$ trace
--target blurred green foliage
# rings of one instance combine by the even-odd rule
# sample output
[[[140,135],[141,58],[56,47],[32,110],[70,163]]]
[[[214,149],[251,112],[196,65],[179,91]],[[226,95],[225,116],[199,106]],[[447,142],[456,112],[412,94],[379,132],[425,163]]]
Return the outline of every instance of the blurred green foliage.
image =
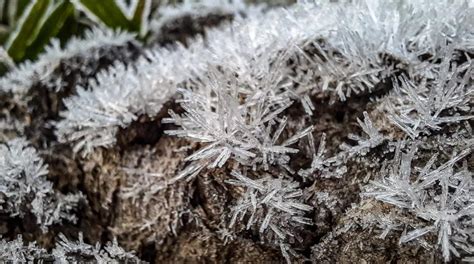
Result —
[[[58,38],[63,45],[71,36],[80,35],[86,28],[96,24],[100,24],[109,28],[135,32],[142,40],[146,40],[146,21],[149,11],[156,9],[163,5],[173,5],[182,2],[182,0],[125,0],[121,1],[113,0],[0,0],[0,43],[14,62],[19,62],[36,59],[50,42],[52,38]],[[250,3],[264,2],[268,4],[278,4],[292,2],[292,0],[246,0]],[[2,63],[0,57],[0,69]]]
[[[0,0],[0,42],[14,62],[20,62],[26,60],[35,60],[52,38],[58,38],[63,43],[73,35],[80,35],[83,30],[95,22],[110,28],[135,32],[141,36],[145,35],[144,24],[151,0],[124,1],[128,7],[121,6],[114,0],[5,0]],[[131,10],[123,10],[129,7]]]
[[[38,0],[25,8],[24,13],[20,18],[15,28],[10,34],[5,44],[6,49],[11,58],[15,61],[21,61],[25,58],[32,58],[36,57],[38,53],[42,51],[43,47],[48,44],[51,38],[57,35],[63,26],[66,20],[74,11],[73,5],[66,0],[64,0],[54,4],[52,0]]]
[[[78,0],[77,2],[87,10],[86,14],[102,23],[111,28],[118,29],[122,29],[134,32],[140,33],[140,31],[144,22],[143,20],[144,18],[143,14],[146,10],[147,5],[151,5],[149,0],[138,0],[133,2],[131,13],[129,18],[125,13],[123,9],[119,6],[116,0]]]

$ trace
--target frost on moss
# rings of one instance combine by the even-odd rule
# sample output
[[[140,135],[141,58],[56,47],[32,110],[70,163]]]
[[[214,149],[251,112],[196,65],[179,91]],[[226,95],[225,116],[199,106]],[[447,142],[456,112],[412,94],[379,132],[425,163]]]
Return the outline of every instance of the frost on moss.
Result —
[[[187,35],[199,32],[205,33],[205,27],[218,26],[232,20],[236,17],[252,15],[253,12],[259,12],[265,6],[257,6],[245,4],[245,2],[240,0],[211,0],[201,1],[188,0],[172,5],[165,5],[160,7],[152,14],[150,22],[150,30],[152,33],[151,42],[157,42],[163,45],[172,44],[176,41],[183,41]]]

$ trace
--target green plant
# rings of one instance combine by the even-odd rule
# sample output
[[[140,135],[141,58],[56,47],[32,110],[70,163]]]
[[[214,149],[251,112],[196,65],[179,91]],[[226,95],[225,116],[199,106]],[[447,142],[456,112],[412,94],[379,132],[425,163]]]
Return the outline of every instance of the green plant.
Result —
[[[103,0],[99,1],[95,0],[75,0],[74,4],[87,15],[91,19],[110,28],[119,29],[140,33],[141,35],[146,33],[145,23],[146,17],[148,14],[151,2],[150,0],[136,0],[131,2],[128,7],[126,6],[121,6],[117,0]]]
[[[8,54],[16,62],[27,60],[34,60],[41,53],[52,38],[59,38],[64,41],[75,35],[80,34],[90,23],[84,22],[84,15],[95,23],[114,29],[135,32],[142,36],[146,36],[146,22],[150,7],[151,0],[135,0],[125,7],[116,0],[70,0],[17,0],[15,1],[0,1],[0,20],[4,23],[0,29],[0,40]]]
[[[11,58],[16,62],[21,61],[27,58],[34,58],[43,50],[45,45],[49,43],[50,39],[56,36],[62,28],[68,17],[74,13],[74,6],[67,0],[56,1],[48,0],[37,0],[31,2],[29,6],[26,7],[15,28],[10,34],[5,44],[6,49]]]

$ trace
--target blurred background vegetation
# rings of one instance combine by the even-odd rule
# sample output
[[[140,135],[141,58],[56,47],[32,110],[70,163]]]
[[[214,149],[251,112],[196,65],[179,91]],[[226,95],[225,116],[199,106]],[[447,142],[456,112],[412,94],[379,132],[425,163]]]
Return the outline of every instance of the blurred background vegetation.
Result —
[[[80,36],[88,28],[97,24],[110,28],[136,32],[141,40],[145,40],[148,35],[144,26],[149,13],[154,13],[161,5],[174,5],[183,1],[177,0],[0,0],[0,43],[3,48],[0,55],[3,64],[1,72],[15,64],[27,60],[35,60],[50,42],[52,38],[57,38],[63,46],[72,36]],[[282,4],[292,2],[287,0],[276,0],[270,1],[251,0],[247,2],[266,2],[270,4]]]
[[[79,0],[75,1],[65,0],[0,0],[0,42],[7,53],[14,62],[20,62],[26,60],[34,60],[41,53],[52,38],[57,38],[64,44],[71,36],[80,35],[87,28],[95,24],[100,24],[114,29],[118,29],[140,33],[143,24],[144,14],[147,5],[151,4],[151,0],[125,1],[121,2],[113,0]],[[154,0],[155,5],[160,3]]]

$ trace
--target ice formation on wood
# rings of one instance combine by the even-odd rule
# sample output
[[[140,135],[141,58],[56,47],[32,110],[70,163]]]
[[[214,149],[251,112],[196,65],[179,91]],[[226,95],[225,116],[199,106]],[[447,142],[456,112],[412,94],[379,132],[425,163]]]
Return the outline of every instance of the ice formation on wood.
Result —
[[[22,217],[26,214],[31,213],[36,217],[37,223],[44,232],[53,224],[61,223],[63,220],[76,221],[77,219],[73,212],[75,208],[83,198],[81,194],[73,194],[65,195],[55,192],[51,182],[47,180],[48,169],[34,148],[30,146],[24,139],[19,138],[0,145],[0,193],[2,196],[0,199],[0,211],[8,214],[13,217],[17,216]]]
[[[287,263],[307,253],[298,246],[310,247],[301,232],[314,232],[319,220],[347,226],[325,233],[324,241],[346,232],[358,224],[365,230],[375,227],[382,229],[381,239],[390,240],[396,235],[401,244],[418,244],[425,248],[437,247],[443,260],[472,259],[474,252],[473,236],[474,196],[472,181],[474,73],[474,7],[470,1],[438,1],[418,0],[409,2],[362,0],[358,1],[340,1],[300,2],[287,7],[260,8],[247,6],[241,2],[213,1],[200,4],[190,2],[158,12],[159,19],[152,26],[158,32],[166,23],[183,15],[204,15],[214,12],[231,13],[232,21],[213,29],[207,29],[204,36],[162,47],[139,46],[141,52],[138,59],[119,61],[76,86],[66,99],[57,120],[52,121],[59,146],[68,146],[88,163],[103,152],[119,156],[128,151],[126,146],[115,149],[121,133],[146,119],[157,124],[166,137],[187,142],[182,159],[173,165],[173,175],[150,171],[146,168],[131,168],[120,166],[120,172],[128,176],[119,194],[131,205],[154,200],[161,191],[185,190],[176,184],[205,185],[214,180],[221,190],[211,194],[184,194],[194,203],[210,203],[208,197],[225,199],[220,205],[224,213],[206,227],[227,242],[247,236],[262,244],[278,249]],[[2,209],[12,216],[33,213],[44,228],[64,218],[73,220],[68,211],[79,201],[79,197],[60,195],[46,179],[47,170],[35,150],[23,140],[13,140],[0,147],[0,188]],[[21,64],[0,81],[0,90],[15,94],[24,94],[39,81],[57,92],[62,88],[61,78],[55,79],[53,72],[65,58],[78,57],[93,61],[99,58],[92,50],[135,42],[133,34],[94,30],[83,40],[74,39],[63,49],[55,42],[37,61]],[[59,246],[53,253],[68,262],[68,255],[80,251],[99,262],[117,257],[134,258],[114,243],[103,249],[86,244],[80,239],[77,244],[61,236]],[[339,181],[353,187],[354,203],[352,209],[338,205],[339,193],[348,190],[318,190]],[[344,122],[351,117],[354,122],[340,125],[346,127],[334,132],[323,118],[325,111],[334,111],[333,118],[338,120],[337,109],[344,113],[338,122]],[[364,203],[376,204],[391,212],[374,211],[366,215],[363,224],[353,221]],[[165,202],[149,208],[158,208],[143,229],[153,226],[158,219],[173,218],[171,233],[176,233],[176,218],[159,215]],[[5,243],[16,250],[31,250],[20,242]],[[342,108],[356,104],[356,113],[346,113]],[[15,121],[7,119],[3,127],[16,128]],[[193,213],[190,219],[204,226]],[[332,220],[318,219],[325,214]],[[195,190],[209,190],[201,186]]]

